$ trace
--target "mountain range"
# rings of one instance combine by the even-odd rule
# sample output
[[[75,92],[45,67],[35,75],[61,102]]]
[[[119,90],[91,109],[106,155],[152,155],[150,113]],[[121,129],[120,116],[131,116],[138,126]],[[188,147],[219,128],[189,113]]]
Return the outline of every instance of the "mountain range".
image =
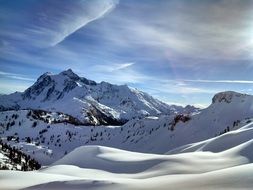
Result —
[[[193,106],[187,106],[185,107],[173,105],[169,105],[156,99],[144,92],[131,88],[126,85],[115,85],[105,82],[98,83],[79,76],[69,69],[58,74],[54,75],[48,72],[40,76],[34,84],[23,92],[18,92],[8,95],[0,95],[0,110],[36,109],[36,110],[53,111],[59,112],[70,115],[78,120],[78,123],[85,125],[89,124],[96,125],[118,125],[123,124],[132,119],[137,117],[140,118],[151,115],[156,116],[164,114],[181,113],[188,113],[199,110]]]
[[[238,183],[242,189],[250,189],[253,184],[252,173],[253,169],[252,165],[253,111],[253,96],[231,91],[219,92],[213,96],[211,104],[206,109],[199,109],[189,105],[185,107],[166,104],[141,91],[131,88],[126,85],[119,86],[104,82],[99,83],[78,76],[70,69],[55,75],[48,73],[42,74],[33,85],[23,92],[0,96],[0,135],[1,139],[0,148],[0,167],[15,170],[22,170],[25,166],[31,169],[38,168],[37,162],[44,166],[37,172],[24,173],[0,171],[0,175],[6,176],[0,183],[5,189],[19,189],[23,188],[34,189],[80,189],[91,187],[97,189],[153,189],[150,179],[160,189],[166,189],[167,185],[184,189],[202,189],[198,182],[201,177],[207,187],[223,189],[229,188],[229,184],[236,185],[233,181],[244,175],[243,180]],[[17,175],[25,183],[14,183]],[[149,185],[142,185],[142,179]],[[213,180],[220,182],[213,186]],[[23,155],[19,158],[20,151]],[[221,179],[226,182],[219,181]]]

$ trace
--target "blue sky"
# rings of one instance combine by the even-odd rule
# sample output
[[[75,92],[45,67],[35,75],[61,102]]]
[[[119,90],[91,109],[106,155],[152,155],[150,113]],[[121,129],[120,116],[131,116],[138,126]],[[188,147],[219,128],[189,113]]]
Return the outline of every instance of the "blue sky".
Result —
[[[253,94],[253,1],[243,0],[156,0],[137,1],[133,0],[46,0],[41,1],[37,0],[0,0],[0,93],[10,93],[16,91],[22,91],[34,83],[41,74],[48,71],[55,73],[70,68],[79,75],[99,82],[105,81],[117,84],[127,84],[149,93],[155,97],[169,103],[202,105],[206,106],[210,103],[213,95],[219,91],[230,90]]]

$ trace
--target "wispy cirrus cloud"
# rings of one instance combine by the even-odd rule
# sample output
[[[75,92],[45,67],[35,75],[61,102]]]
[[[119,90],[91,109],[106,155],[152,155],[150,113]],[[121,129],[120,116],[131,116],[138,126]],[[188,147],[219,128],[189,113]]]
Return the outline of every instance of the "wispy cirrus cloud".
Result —
[[[46,12],[41,12],[42,16],[40,18],[43,24],[45,29],[50,28],[51,32],[51,46],[55,46],[79,29],[83,27],[89,23],[102,17],[106,14],[110,13],[115,7],[118,2],[117,0],[94,0],[92,1],[87,0],[83,1],[74,1],[75,6],[67,4],[59,10],[56,9],[51,12],[47,12],[47,10],[43,10]],[[42,34],[43,35],[47,33],[43,32],[43,29],[41,33],[40,33],[40,28],[35,27],[33,32],[36,33],[36,29],[38,29],[37,33]],[[52,23],[52,17],[54,20]]]
[[[22,3],[18,4],[20,8],[15,12],[8,10],[1,9],[2,13],[0,17],[4,17],[6,24],[2,24],[3,28],[0,34],[1,36],[10,40],[10,41],[15,40],[18,42],[22,43],[26,42],[31,46],[42,48],[50,46],[54,46],[60,43],[69,36],[78,30],[90,23],[96,20],[101,18],[112,11],[116,6],[118,4],[118,0],[77,0],[70,3],[68,0],[61,0],[51,1],[47,0],[42,2],[37,2],[37,3],[32,12],[25,11],[27,7],[23,7]],[[8,24],[11,22],[16,23],[17,26]],[[19,30],[20,25],[22,25],[22,30]],[[6,14],[11,15],[8,17],[3,15]],[[30,6],[35,2],[31,2]],[[11,11],[11,14],[7,13]],[[25,16],[20,16],[23,14]]]
[[[17,80],[30,81],[34,82],[36,80],[32,78],[30,78],[21,74],[12,73],[0,71],[0,77],[4,78],[17,79]]]
[[[132,48],[135,46],[145,47],[145,50],[153,49],[149,52],[153,55],[160,52],[159,56],[167,57],[169,59],[174,59],[178,57],[205,58],[215,60],[220,59],[231,60],[238,59],[253,58],[252,50],[253,48],[253,38],[252,33],[253,29],[253,25],[251,21],[253,19],[252,10],[253,5],[252,1],[242,1],[238,0],[228,1],[197,1],[175,0],[169,1],[158,1],[155,3],[150,3],[144,4],[140,2],[133,3],[123,2],[122,11],[118,11],[105,21],[108,27],[101,28],[106,39],[122,48]]]
[[[127,63],[115,63],[100,65],[99,64],[91,67],[92,70],[101,72],[117,72],[121,70],[127,69],[135,64],[134,62],[131,62]]]
[[[30,86],[36,81],[35,79],[31,78],[28,76],[22,74],[12,73],[1,71],[0,72],[0,92],[4,94],[8,93],[12,93],[16,91],[23,91],[27,89]]]
[[[223,83],[238,84],[253,84],[253,80],[182,80],[186,82],[202,83]]]
[[[126,63],[120,64],[114,68],[115,71],[125,69],[135,64],[136,63],[130,62],[128,63]]]
[[[16,91],[21,92],[25,91],[31,84],[29,83],[22,83],[12,82],[14,81],[10,82],[8,80],[8,84],[6,81],[0,81],[0,90],[1,94],[7,94],[12,93]]]

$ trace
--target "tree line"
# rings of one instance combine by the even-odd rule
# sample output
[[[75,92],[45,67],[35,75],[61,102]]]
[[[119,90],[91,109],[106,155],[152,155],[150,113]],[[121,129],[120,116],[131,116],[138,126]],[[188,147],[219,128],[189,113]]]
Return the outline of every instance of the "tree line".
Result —
[[[12,147],[6,143],[4,143],[0,138],[0,149],[4,154],[4,155],[10,159],[10,164],[13,165],[19,165],[21,166],[20,170],[23,171],[39,170],[37,169],[41,168],[41,166],[37,161],[16,148],[14,147]],[[5,165],[0,165],[0,169],[10,169]],[[17,169],[18,171],[18,168],[14,168]]]

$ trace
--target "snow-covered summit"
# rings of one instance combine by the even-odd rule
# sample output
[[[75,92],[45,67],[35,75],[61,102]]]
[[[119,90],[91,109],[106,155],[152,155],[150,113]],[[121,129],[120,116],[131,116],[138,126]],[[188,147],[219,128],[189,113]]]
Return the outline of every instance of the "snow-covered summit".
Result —
[[[253,99],[250,95],[238,93],[239,92],[229,91],[223,91],[225,92],[220,92],[214,95],[214,97],[212,99],[212,103],[221,103],[219,102],[231,103],[231,101],[242,101],[248,98],[249,98]]]
[[[222,121],[226,122],[230,119],[227,118],[236,119],[240,119],[249,117],[249,118],[253,117],[253,96],[251,95],[230,91],[224,91],[226,92],[222,92],[215,94],[212,100],[212,104],[207,108],[202,111],[202,115],[203,114],[207,115],[204,117],[209,117],[210,119],[210,115],[216,115],[216,118],[220,121],[224,120]]]
[[[89,80],[83,77],[80,77],[76,74],[70,69],[67,70],[55,75],[49,72],[47,72],[40,76],[37,81],[22,94],[23,99],[35,99],[39,97],[36,97],[42,94],[42,101],[45,101],[49,99],[59,99],[63,98],[64,95],[78,86],[83,87],[81,86],[88,85],[94,85],[98,84],[95,81]]]
[[[1,96],[0,105],[1,110],[18,109],[37,109],[61,112],[72,116],[86,123],[98,125],[99,124],[112,124],[121,123],[136,117],[140,117],[152,115],[169,114],[179,112],[190,111],[179,106],[171,106],[166,104],[139,90],[131,88],[126,85],[115,85],[105,82],[98,83],[94,81],[79,76],[69,69],[58,74],[53,74],[48,72],[41,75],[33,85],[24,91],[25,92]]]
[[[64,75],[65,75],[69,77],[70,78],[75,79],[79,79],[79,76],[72,71],[72,69],[68,69],[68,70],[63,71],[59,74]]]

